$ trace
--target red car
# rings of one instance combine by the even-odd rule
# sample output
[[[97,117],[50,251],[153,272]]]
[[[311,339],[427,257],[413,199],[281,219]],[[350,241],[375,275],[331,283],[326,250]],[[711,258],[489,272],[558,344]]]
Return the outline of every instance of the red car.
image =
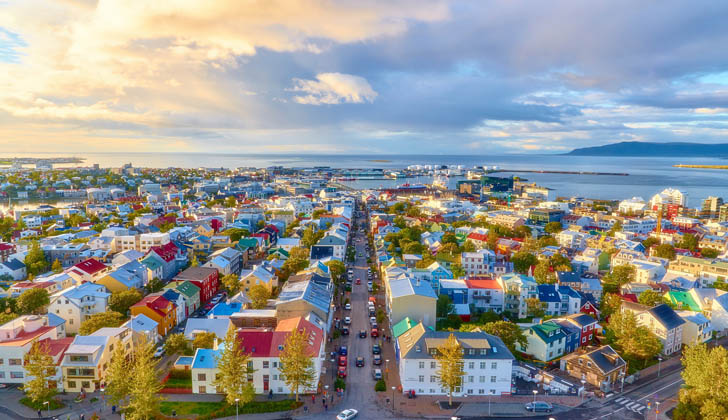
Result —
[[[347,366],[347,356],[342,356],[344,355],[340,356],[339,355],[338,364],[339,366],[343,366],[343,367]]]
[[[355,284],[357,285],[361,285],[361,280],[358,278],[357,277],[356,282]]]
[[[346,367],[342,366],[341,365],[338,369],[338,376],[344,378],[347,376],[347,372]]]
[[[372,328],[371,333],[371,337],[378,337],[378,329],[376,328]]]

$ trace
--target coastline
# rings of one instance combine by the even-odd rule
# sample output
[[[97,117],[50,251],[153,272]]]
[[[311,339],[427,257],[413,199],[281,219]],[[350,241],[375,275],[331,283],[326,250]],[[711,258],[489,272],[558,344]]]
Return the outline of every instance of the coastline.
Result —
[[[676,164],[671,166],[678,168],[704,169],[711,169],[728,170],[728,165],[710,165],[690,164]]]

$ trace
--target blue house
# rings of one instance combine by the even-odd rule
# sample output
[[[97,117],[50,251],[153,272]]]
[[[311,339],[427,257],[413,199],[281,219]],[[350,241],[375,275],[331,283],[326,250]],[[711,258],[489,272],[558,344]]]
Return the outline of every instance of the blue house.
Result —
[[[468,288],[464,280],[456,279],[444,279],[439,282],[439,295],[447,295],[451,299],[453,304],[468,304]]]

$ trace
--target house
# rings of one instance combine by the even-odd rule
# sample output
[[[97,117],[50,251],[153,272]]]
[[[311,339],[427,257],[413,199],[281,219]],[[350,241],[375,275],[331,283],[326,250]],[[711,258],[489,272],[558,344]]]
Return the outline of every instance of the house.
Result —
[[[259,264],[252,267],[252,269],[242,270],[240,276],[241,289],[247,293],[253,285],[262,284],[271,291],[278,286],[278,277],[266,264]]]
[[[224,338],[230,325],[230,320],[227,318],[191,318],[187,320],[184,332],[185,337],[190,341],[194,340],[197,334],[204,332],[210,333],[214,333],[221,342]]]
[[[94,259],[87,259],[71,267],[66,271],[68,274],[76,279],[77,283],[86,282],[92,282],[102,277],[110,272],[111,268],[100,262]]]
[[[102,328],[88,336],[77,335],[66,351],[61,363],[63,374],[63,381],[65,392],[94,392],[100,389],[104,382],[105,374],[111,362],[111,356],[115,346],[123,346],[128,352],[131,348],[132,335],[129,329],[118,327],[120,328]]]
[[[331,293],[327,288],[309,280],[284,284],[275,302],[276,316],[278,320],[300,317],[305,317],[311,312],[330,325],[332,315],[334,311],[330,311],[332,298]]]
[[[440,386],[437,375],[438,363],[434,357],[447,340],[450,334],[453,334],[463,350],[464,373],[462,386],[456,389],[454,395],[511,395],[511,380],[514,358],[500,338],[481,332],[459,332],[433,331],[421,322],[400,335],[396,340],[399,375],[401,379],[401,391],[406,392],[412,391],[421,395],[447,395],[447,391]]]
[[[496,260],[495,254],[491,251],[486,249],[482,249],[475,252],[463,252],[461,255],[461,265],[467,276],[473,276],[484,275],[493,273]]]
[[[498,275],[497,279],[505,293],[504,311],[516,315],[518,319],[526,318],[528,314],[527,299],[532,298],[538,298],[538,286],[534,278],[520,274],[513,273]]]
[[[563,355],[565,351],[566,341],[566,335],[561,326],[555,323],[547,321],[541,324],[536,324],[528,328],[524,332],[528,343],[525,347],[519,344],[518,349],[538,360],[547,362]]]
[[[472,304],[476,311],[483,312],[489,311],[499,313],[503,312],[505,305],[505,293],[500,283],[496,279],[472,277],[464,281],[467,287],[468,303]]]
[[[95,281],[96,283],[105,286],[110,292],[118,292],[133,289],[142,289],[147,283],[149,279],[149,270],[148,266],[137,261],[132,261],[112,269]]]
[[[611,346],[606,345],[599,347],[585,350],[565,356],[560,362],[561,370],[566,371],[570,375],[586,382],[598,388],[604,392],[610,392],[623,380],[627,372],[627,364]]]
[[[204,264],[204,267],[216,268],[219,272],[221,276],[232,274],[238,274],[243,266],[243,253],[233,248],[227,247],[216,251],[211,254],[208,259],[208,262]]]
[[[690,294],[700,306],[703,312],[711,322],[714,330],[723,335],[728,329],[728,292],[712,288],[694,288],[690,290]]]
[[[538,294],[538,298],[543,308],[546,315],[555,316],[559,315],[563,312],[561,311],[562,301],[561,296],[556,288],[556,286],[552,284],[540,284],[537,286]]]
[[[290,252],[293,248],[301,246],[300,245],[300,239],[298,238],[291,237],[287,238],[279,238],[277,242],[277,247],[281,248],[287,252]]]
[[[172,289],[180,293],[183,299],[185,300],[186,316],[189,316],[200,308],[201,304],[200,299],[200,288],[191,282],[187,281],[172,281],[163,288],[168,289]]]
[[[152,265],[161,265],[162,269],[162,275],[159,280],[169,280],[177,274],[178,270],[178,259],[180,258],[181,250],[172,242],[167,243],[167,244],[159,246],[152,246],[142,261],[145,265],[149,265],[148,261],[153,260],[157,263]],[[152,269],[157,270],[157,268],[151,267],[149,268]]]
[[[0,263],[0,276],[5,275],[10,276],[13,280],[18,281],[25,279],[27,276],[27,272],[25,264],[16,258],[12,258]]]
[[[208,267],[201,267],[191,267],[178,274],[174,279],[176,281],[190,281],[198,287],[200,288],[200,299],[201,303],[209,301],[217,292],[219,288],[219,274],[217,269]]]
[[[162,291],[153,294],[158,294],[174,304],[176,309],[176,324],[182,323],[189,315],[189,311],[186,305],[187,300],[185,298],[181,293],[173,289],[166,289]]]
[[[630,302],[623,302],[621,308],[622,312],[628,311],[633,313],[637,320],[638,325],[644,326],[651,330],[660,340],[663,345],[663,354],[668,355],[680,351],[682,346],[682,339],[683,335],[682,330],[685,321],[675,313],[675,311],[666,304],[662,304],[652,307]]]
[[[41,342],[47,345],[55,362],[57,363],[71,340],[65,338],[65,322],[52,314],[43,316],[35,315],[26,315],[19,317],[0,326],[0,381],[6,384],[13,383],[22,384],[27,382],[28,376],[24,366],[26,357],[34,342]],[[61,370],[57,370],[49,379],[63,391]]]
[[[682,329],[682,342],[687,345],[705,343],[711,339],[713,330],[710,320],[703,314],[699,312],[685,311],[678,311],[676,312],[685,322]]]
[[[434,327],[436,322],[436,306],[437,296],[433,290],[429,283],[420,281],[410,277],[404,277],[385,282],[386,288],[386,298],[388,315],[391,323],[395,324],[407,317],[417,322],[421,322],[428,327]]]
[[[563,319],[556,318],[548,321],[549,323],[553,323],[559,325],[562,329],[565,336],[564,354],[568,354],[576,350],[579,346],[579,342],[581,330],[576,326],[569,322]]]
[[[176,306],[161,295],[149,295],[144,297],[141,301],[131,306],[130,309],[132,316],[143,314],[158,323],[158,332],[160,336],[164,336],[176,325],[177,315]]]
[[[66,332],[76,334],[79,329],[82,322],[92,315],[108,311],[108,302],[111,295],[103,285],[92,283],[84,283],[79,285],[57,292],[50,296],[50,302],[48,306],[48,312],[60,317],[66,321]]]
[[[577,313],[575,314],[569,315],[560,319],[577,327],[580,333],[578,343],[578,345],[583,347],[589,345],[596,336],[598,325],[597,319],[596,319],[589,315],[582,313]]]
[[[565,248],[576,250],[582,250],[586,248],[586,234],[579,232],[571,230],[565,230],[560,232],[556,235],[556,239],[559,245]]]
[[[143,314],[130,317],[132,318],[123,324],[122,323],[121,328],[126,328],[132,331],[135,344],[143,342],[144,340],[155,344],[160,341],[161,338],[158,332],[158,323],[150,318]]]

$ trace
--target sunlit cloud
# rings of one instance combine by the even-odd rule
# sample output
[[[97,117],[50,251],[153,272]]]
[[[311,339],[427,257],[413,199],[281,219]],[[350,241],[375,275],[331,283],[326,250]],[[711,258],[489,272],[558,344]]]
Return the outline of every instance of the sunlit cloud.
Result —
[[[294,79],[294,86],[291,91],[303,93],[302,95],[294,96],[294,100],[298,103],[312,105],[373,102],[377,94],[364,78],[352,75],[337,73],[321,73],[316,76],[316,80],[310,80]]]

